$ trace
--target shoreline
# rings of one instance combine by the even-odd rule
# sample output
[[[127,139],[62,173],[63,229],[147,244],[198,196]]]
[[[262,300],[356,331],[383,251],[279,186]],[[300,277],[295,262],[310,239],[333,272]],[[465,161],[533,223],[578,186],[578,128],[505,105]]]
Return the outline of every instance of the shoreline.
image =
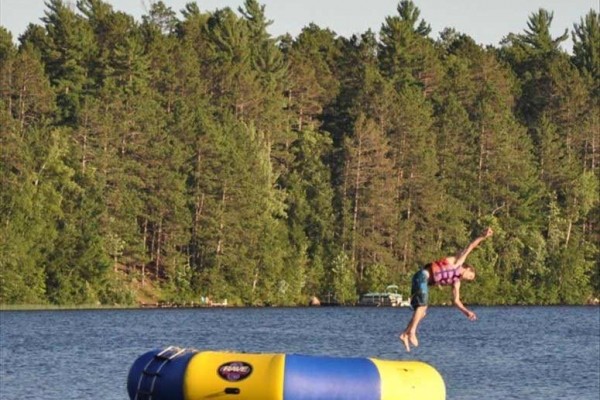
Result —
[[[188,304],[149,304],[127,305],[66,305],[62,306],[56,305],[39,305],[24,304],[20,305],[0,305],[0,312],[5,311],[68,311],[121,310],[147,310],[170,309],[218,309],[229,308],[233,309],[252,308],[331,308],[333,306],[309,306],[305,305],[289,306],[245,306],[223,305],[218,304],[214,305]],[[471,307],[483,308],[502,307],[600,307],[600,304],[586,303],[581,304],[510,304],[480,305],[472,304]],[[354,305],[339,305],[334,308],[387,308],[404,309],[411,311],[410,307],[378,307]],[[430,306],[438,308],[445,307],[451,308],[453,306],[440,304]]]

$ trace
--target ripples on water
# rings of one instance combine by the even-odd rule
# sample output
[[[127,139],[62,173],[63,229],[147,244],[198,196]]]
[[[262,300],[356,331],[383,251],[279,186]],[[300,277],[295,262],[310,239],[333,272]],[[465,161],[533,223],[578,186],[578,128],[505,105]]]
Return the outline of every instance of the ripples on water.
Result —
[[[479,321],[470,322],[454,308],[431,308],[420,329],[421,346],[410,353],[405,352],[397,337],[410,318],[411,312],[408,308],[281,308],[56,311],[0,312],[0,400],[81,400],[88,399],[125,400],[128,369],[137,357],[151,349],[174,345],[199,349],[292,353],[320,355],[370,357],[405,360],[417,359],[433,365],[445,379],[449,400],[560,399],[600,400],[600,307],[494,307],[476,309]]]

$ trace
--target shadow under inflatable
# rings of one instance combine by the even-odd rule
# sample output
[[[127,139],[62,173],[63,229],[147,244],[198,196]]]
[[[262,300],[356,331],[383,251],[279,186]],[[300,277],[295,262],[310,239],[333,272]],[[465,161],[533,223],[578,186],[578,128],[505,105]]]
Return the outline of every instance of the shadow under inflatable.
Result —
[[[127,390],[131,400],[199,400],[203,399],[272,400],[444,400],[446,395],[445,384],[440,374],[428,364],[417,361],[398,361],[369,358],[353,358],[283,354],[258,354],[227,352],[202,351],[171,347],[146,352],[136,360],[129,371]]]

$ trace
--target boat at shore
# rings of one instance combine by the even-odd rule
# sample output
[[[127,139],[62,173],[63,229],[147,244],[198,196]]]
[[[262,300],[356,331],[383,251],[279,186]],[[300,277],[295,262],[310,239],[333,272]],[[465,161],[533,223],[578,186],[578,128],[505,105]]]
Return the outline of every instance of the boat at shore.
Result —
[[[371,292],[363,294],[360,299],[358,303],[359,306],[373,306],[380,307],[384,306],[389,307],[405,307],[410,306],[410,300],[404,300],[402,295],[398,293],[398,285],[390,285],[386,287],[385,292]]]

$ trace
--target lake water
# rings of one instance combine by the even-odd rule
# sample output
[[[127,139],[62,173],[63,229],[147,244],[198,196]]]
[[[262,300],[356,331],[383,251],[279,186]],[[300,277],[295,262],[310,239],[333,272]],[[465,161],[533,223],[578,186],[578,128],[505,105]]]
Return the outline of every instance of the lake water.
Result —
[[[407,354],[396,337],[410,319],[411,311],[407,308],[322,308],[183,309],[58,311],[0,311],[0,399],[81,400],[89,399],[127,400],[126,381],[129,368],[136,358],[147,351],[172,345],[202,349],[367,357],[402,360],[419,360],[431,364],[443,375],[447,388],[447,398],[451,400],[558,399],[600,400],[600,307],[488,307],[474,308],[480,320],[471,323],[454,308],[432,307],[419,330],[420,347]]]

